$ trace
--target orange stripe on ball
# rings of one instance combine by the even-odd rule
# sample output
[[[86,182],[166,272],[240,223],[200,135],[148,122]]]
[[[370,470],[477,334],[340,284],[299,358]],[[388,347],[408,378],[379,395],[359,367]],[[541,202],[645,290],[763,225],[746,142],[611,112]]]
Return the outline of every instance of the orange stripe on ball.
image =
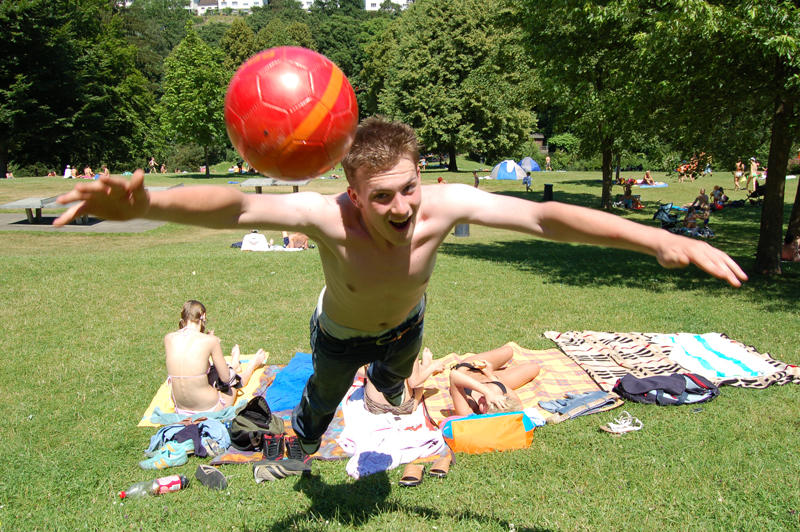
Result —
[[[343,72],[336,66],[332,64],[331,76],[325,91],[320,99],[314,106],[310,112],[286,140],[281,149],[285,149],[294,141],[308,138],[316,130],[332,108],[333,108],[341,92],[345,78]]]

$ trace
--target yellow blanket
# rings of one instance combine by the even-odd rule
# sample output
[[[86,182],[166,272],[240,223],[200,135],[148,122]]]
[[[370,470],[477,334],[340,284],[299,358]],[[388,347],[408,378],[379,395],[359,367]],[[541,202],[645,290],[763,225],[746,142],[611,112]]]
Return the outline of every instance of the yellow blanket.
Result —
[[[166,379],[161,385],[142,416],[137,426],[140,427],[159,427],[160,425],[152,423],[150,420],[156,406],[164,413],[175,413],[174,405],[171,398],[170,386]],[[243,399],[247,401],[253,397],[256,390],[263,385],[262,380],[265,376],[265,370],[271,367],[267,365],[255,371],[247,386],[241,389],[242,394],[237,397],[237,403]],[[244,365],[248,363],[248,359],[240,359],[240,364]],[[225,356],[226,360],[230,362],[230,356]],[[267,372],[272,374],[272,378],[274,378],[274,372]]]
[[[536,408],[545,420],[552,414],[538,406],[538,401],[547,401],[564,398],[567,393],[580,393],[600,390],[599,387],[580,366],[558,349],[551,349],[535,351],[526,349],[513,342],[508,342],[514,351],[510,366],[531,362],[537,362],[541,368],[539,375],[532,381],[516,390],[525,408]],[[444,372],[430,377],[424,384],[424,402],[428,415],[432,421],[438,425],[446,418],[454,414],[452,400],[449,393],[449,367],[458,360],[454,352],[442,359],[446,368]],[[462,358],[472,353],[466,353]]]

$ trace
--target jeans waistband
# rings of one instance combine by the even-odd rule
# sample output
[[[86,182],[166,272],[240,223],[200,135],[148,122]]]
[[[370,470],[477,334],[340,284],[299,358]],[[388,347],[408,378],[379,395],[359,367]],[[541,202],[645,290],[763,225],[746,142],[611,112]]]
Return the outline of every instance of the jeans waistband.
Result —
[[[426,296],[423,296],[418,311],[396,327],[375,336],[363,336],[340,339],[326,331],[321,321],[317,318],[317,325],[320,331],[330,340],[341,342],[351,346],[374,345],[386,345],[399,340],[408,332],[423,322],[426,304]]]

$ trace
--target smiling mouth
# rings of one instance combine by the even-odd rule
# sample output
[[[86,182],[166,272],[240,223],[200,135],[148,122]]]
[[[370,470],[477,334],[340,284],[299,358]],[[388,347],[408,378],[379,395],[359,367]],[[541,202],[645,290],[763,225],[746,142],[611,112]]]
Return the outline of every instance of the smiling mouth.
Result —
[[[404,221],[400,222],[390,221],[389,222],[392,226],[398,230],[405,230],[409,225],[410,224],[411,218],[409,218]]]

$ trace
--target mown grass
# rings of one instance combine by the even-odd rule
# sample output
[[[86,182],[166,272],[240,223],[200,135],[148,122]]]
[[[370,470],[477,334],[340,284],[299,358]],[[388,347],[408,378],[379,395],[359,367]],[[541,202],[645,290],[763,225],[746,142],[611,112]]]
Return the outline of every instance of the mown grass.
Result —
[[[701,408],[625,405],[644,422],[644,430],[618,438],[598,431],[598,426],[616,416],[618,410],[539,429],[529,450],[460,457],[445,481],[428,479],[417,489],[398,488],[398,469],[353,482],[345,475],[343,462],[315,463],[315,477],[256,485],[247,466],[224,466],[231,483],[225,492],[211,492],[196,483],[180,493],[120,504],[115,494],[133,482],[154,476],[136,465],[153,432],[135,425],[164,377],[162,335],[175,328],[182,301],[193,297],[207,304],[210,324],[228,349],[237,341],[247,353],[264,346],[277,364],[287,362],[295,351],[308,351],[308,319],[323,281],[316,250],[297,254],[244,254],[230,247],[245,231],[214,231],[169,224],[142,234],[2,232],[0,282],[0,380],[7,407],[0,421],[0,452],[5,462],[0,483],[0,530],[169,530],[185,528],[216,530],[403,530],[796,529],[800,524],[797,385],[755,390],[724,388],[721,397]],[[541,241],[503,231],[472,226],[468,238],[447,237],[430,284],[425,342],[437,355],[488,349],[511,340],[530,348],[553,347],[541,334],[547,330],[723,332],[789,363],[800,364],[797,340],[800,266],[789,263],[777,279],[754,278],[738,291],[693,269],[663,271],[652,258],[621,251]],[[597,207],[599,194],[598,173],[534,174],[534,192],[526,194],[520,183],[481,181],[481,188],[540,201],[543,182],[553,182],[556,200]],[[716,244],[749,269],[757,241],[760,207],[743,207],[713,215]],[[690,202],[700,186],[729,185],[727,173],[684,185],[669,177],[670,188],[641,190],[645,211],[618,213],[648,225],[658,201]],[[59,178],[28,178],[0,182],[0,204],[29,196],[53,196],[74,184]],[[233,177],[148,176],[148,184],[226,183]],[[428,169],[423,180],[472,183],[471,172],[451,173]],[[330,193],[344,190],[344,181],[315,181],[306,188]],[[187,465],[169,471],[191,476],[200,460],[192,457]],[[787,214],[798,181],[787,181]],[[478,166],[464,160],[465,171]]]

